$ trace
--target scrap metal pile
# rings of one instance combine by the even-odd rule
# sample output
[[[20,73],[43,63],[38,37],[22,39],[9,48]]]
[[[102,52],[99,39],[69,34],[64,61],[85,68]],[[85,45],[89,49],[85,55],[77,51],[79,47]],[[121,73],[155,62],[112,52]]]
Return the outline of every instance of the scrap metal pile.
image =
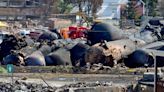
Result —
[[[136,34],[127,35],[127,32],[118,29],[111,25],[103,23],[95,23],[90,30],[84,32],[84,37],[77,38],[71,39],[68,38],[64,40],[60,33],[56,30],[51,30],[40,28],[36,28],[31,31],[22,31],[16,34],[3,34],[2,42],[0,45],[0,60],[2,65],[13,64],[19,66],[47,66],[66,65],[84,67],[88,66],[95,64],[101,64],[107,66],[113,67],[119,64],[119,63],[124,64],[128,67],[149,67],[153,66],[154,61],[149,49],[160,51],[162,51],[164,46],[164,42],[162,41],[164,37],[164,26],[159,20],[155,20],[151,19],[153,20],[149,20],[144,29],[135,33]],[[156,56],[160,66],[164,65],[163,60],[164,62],[164,53]]]

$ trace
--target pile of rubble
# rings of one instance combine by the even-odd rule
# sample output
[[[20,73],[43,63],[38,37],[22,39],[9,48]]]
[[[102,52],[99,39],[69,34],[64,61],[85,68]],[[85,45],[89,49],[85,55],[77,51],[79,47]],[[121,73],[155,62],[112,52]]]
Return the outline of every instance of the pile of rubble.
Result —
[[[3,92],[56,92],[54,91],[58,88],[45,86],[43,84],[39,84],[29,83],[19,82],[17,81],[11,84],[12,83],[0,83],[0,91]]]
[[[3,92],[71,92],[68,90],[72,89],[85,88],[100,87],[108,87],[112,86],[112,83],[99,83],[101,82],[90,83],[80,82],[72,84],[61,86],[63,87],[52,87],[41,84],[29,83],[16,81],[13,83],[7,83],[1,82],[0,85],[0,91]]]
[[[0,60],[2,65],[13,64],[19,66],[46,66],[67,65],[72,66],[85,67],[89,68],[95,64],[101,64],[107,66],[113,67],[119,64],[119,63],[124,64],[129,67],[153,66],[153,59],[151,55],[145,50],[143,50],[148,43],[150,45],[149,48],[156,48],[159,44],[151,46],[150,43],[154,43],[154,42],[163,40],[163,36],[164,28],[163,24],[161,24],[159,20],[152,20],[148,21],[149,26],[146,24],[143,30],[139,32],[129,36],[123,31],[116,28],[110,25],[103,23],[95,23],[90,31],[85,32],[86,38],[66,39],[62,39],[61,34],[57,30],[39,29],[32,29],[36,31],[30,31],[29,34],[7,34],[3,35],[3,40],[0,46],[1,47],[0,52]],[[159,49],[162,49],[163,45],[160,45]],[[158,60],[164,60],[163,57]]]
[[[93,83],[89,83],[81,82],[73,84],[67,85],[66,85],[62,87],[60,87],[64,89],[69,88],[79,88],[92,87],[99,87],[104,86],[102,87],[112,86],[112,83],[108,83],[108,82],[103,83],[96,81],[98,82]]]

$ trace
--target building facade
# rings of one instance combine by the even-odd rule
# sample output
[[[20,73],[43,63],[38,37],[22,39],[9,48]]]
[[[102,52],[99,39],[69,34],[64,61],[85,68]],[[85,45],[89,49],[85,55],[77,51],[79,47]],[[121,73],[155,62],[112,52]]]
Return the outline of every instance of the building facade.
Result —
[[[128,1],[129,0],[103,0],[103,4],[102,4],[101,8],[97,13],[99,19],[120,19],[121,15],[121,7],[122,5],[126,5]]]
[[[29,18],[34,19],[40,18],[48,13],[48,11],[47,11],[49,7],[50,1],[52,0],[0,0],[0,20],[24,20]]]

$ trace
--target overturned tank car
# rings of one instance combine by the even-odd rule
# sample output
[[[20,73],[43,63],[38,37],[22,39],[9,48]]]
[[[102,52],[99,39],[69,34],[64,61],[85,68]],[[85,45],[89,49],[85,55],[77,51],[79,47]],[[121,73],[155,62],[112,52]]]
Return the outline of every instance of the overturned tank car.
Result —
[[[92,26],[91,30],[87,33],[87,38],[89,42],[89,44],[93,45],[100,42],[104,40],[109,41],[117,40],[125,38],[125,37],[122,32],[122,31],[110,24],[102,23],[96,23]]]
[[[99,35],[100,36],[95,36],[95,40],[90,38],[91,40],[92,45],[94,42],[95,46],[94,44],[86,53],[85,56],[85,60],[88,64],[88,62],[92,64],[95,63],[101,63],[105,65],[109,65],[112,66],[115,64],[121,62],[119,61],[124,61],[125,64],[129,67],[137,67],[148,66],[152,66],[154,63],[152,56],[149,55],[148,50],[144,51],[146,50],[141,49],[150,44],[163,39],[162,37],[163,37],[162,31],[163,25],[159,22],[155,20],[153,20],[153,21],[157,22],[153,24],[152,21],[148,21],[148,22],[141,31],[135,33],[135,34],[128,36],[130,35],[121,34],[124,36],[117,35],[121,33],[122,32],[118,32],[118,34],[114,34],[110,33],[110,37],[113,38],[120,38],[120,40],[116,39],[115,40],[117,41],[110,41],[115,39],[103,39],[102,34],[98,33],[96,34],[96,32],[91,34],[94,34],[93,37],[94,38],[94,35]],[[161,60],[163,58],[158,56],[157,55],[157,60]],[[96,26],[92,29],[97,28],[97,29],[100,27],[95,25]],[[161,62],[162,64],[158,64],[160,65],[162,65],[164,64]],[[123,39],[124,37],[128,39]],[[105,30],[103,29],[98,29],[101,30]],[[103,33],[106,34],[107,36],[107,33]],[[104,29],[104,24],[103,27]],[[98,37],[101,36],[100,38]],[[158,49],[161,50],[163,49]],[[107,30],[109,30],[108,28]],[[109,37],[109,34],[108,35]],[[98,42],[100,43],[97,43]],[[95,44],[96,43],[98,44]]]

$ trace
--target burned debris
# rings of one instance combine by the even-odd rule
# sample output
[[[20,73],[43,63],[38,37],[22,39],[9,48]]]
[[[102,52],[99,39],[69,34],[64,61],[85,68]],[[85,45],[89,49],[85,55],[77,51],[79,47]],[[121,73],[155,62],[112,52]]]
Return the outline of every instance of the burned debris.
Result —
[[[158,50],[162,51],[164,44],[158,44],[158,41],[162,43],[163,37],[163,31],[164,25],[158,20],[149,20],[142,30],[136,32],[129,35],[127,35],[128,32],[115,28],[112,24],[99,23],[95,23],[90,30],[86,28],[87,29],[81,29],[80,33],[86,36],[78,36],[75,31],[78,29],[74,30],[74,35],[68,33],[68,38],[63,37],[63,34],[58,31],[58,29],[51,30],[42,28],[33,28],[32,31],[24,33],[23,35],[18,33],[14,34],[7,34],[3,36],[2,42],[0,45],[0,56],[1,64],[4,65],[8,64],[12,64],[20,66],[47,66],[66,65],[80,67],[88,67],[88,65],[101,64],[107,66],[113,67],[121,63],[125,64],[128,67],[149,67],[153,66],[153,59],[150,53],[147,49],[152,49],[150,48],[145,48],[154,43],[154,50]],[[163,60],[163,55],[157,56],[157,60]],[[161,61],[159,65],[164,65]],[[77,37],[78,38],[71,38],[72,37]]]

